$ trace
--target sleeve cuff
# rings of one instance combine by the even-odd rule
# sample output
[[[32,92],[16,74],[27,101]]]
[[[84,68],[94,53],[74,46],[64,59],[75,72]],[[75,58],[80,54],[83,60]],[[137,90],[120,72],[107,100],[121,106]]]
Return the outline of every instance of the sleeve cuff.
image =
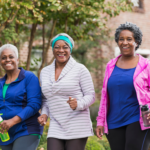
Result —
[[[101,120],[99,120],[98,116],[96,120],[97,120],[97,126],[104,126],[104,122],[101,118]]]
[[[77,106],[76,110],[83,110],[82,105],[81,107],[81,102],[79,101],[77,101]]]
[[[41,110],[41,115],[44,114],[46,114],[49,118],[49,111],[47,110]]]

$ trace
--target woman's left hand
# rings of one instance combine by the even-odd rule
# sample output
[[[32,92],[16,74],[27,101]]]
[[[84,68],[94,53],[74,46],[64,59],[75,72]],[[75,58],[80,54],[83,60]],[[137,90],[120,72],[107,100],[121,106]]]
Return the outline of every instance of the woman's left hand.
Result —
[[[1,123],[0,124],[0,133],[2,133],[3,135],[3,133],[8,131],[14,124],[12,119],[8,119],[10,120],[5,120]]]
[[[66,102],[70,105],[71,109],[75,110],[77,107],[77,100],[75,98],[69,97],[69,100]]]

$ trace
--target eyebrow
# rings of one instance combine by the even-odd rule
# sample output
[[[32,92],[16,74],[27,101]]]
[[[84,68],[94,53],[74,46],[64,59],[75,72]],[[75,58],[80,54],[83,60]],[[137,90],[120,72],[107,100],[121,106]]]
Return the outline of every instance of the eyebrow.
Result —
[[[1,55],[4,56],[15,56],[12,54],[8,54],[10,55]]]
[[[65,45],[62,46],[68,46],[69,47],[67,44]],[[60,45],[56,45],[54,46],[58,46]]]
[[[128,36],[127,38],[130,38],[128,37],[132,38],[132,36]],[[123,36],[118,37],[121,38],[123,38]]]

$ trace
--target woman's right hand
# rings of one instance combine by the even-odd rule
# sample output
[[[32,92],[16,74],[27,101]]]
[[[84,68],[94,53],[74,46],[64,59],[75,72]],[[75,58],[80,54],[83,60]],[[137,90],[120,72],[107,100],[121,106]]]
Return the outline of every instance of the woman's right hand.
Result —
[[[96,134],[98,138],[102,140],[103,133],[104,131],[104,127],[102,126],[97,126],[96,129]]]
[[[38,121],[41,126],[44,126],[46,123],[47,122],[47,118],[48,118],[46,114],[44,114],[38,117]]]

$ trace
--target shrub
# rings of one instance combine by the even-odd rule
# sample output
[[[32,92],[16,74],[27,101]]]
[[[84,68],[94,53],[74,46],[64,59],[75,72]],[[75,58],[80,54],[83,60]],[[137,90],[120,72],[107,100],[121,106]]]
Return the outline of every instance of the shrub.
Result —
[[[99,143],[99,141],[97,137],[95,136],[91,136],[93,137],[89,137],[87,142],[85,150],[105,150],[105,149],[101,143]]]

